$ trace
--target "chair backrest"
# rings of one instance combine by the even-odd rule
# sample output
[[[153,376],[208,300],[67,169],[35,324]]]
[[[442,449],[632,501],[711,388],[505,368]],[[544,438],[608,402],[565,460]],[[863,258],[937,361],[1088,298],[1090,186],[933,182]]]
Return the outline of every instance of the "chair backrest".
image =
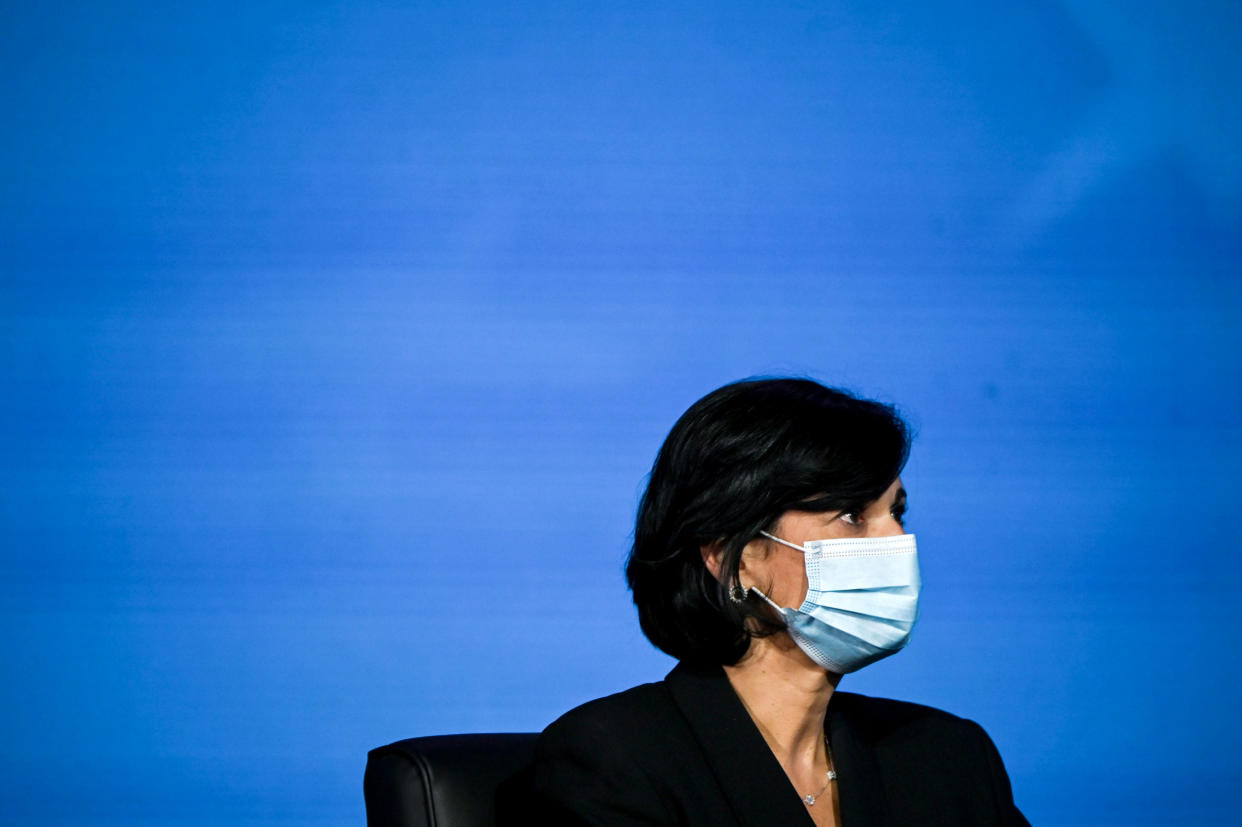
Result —
[[[508,821],[506,813],[519,812],[537,733],[490,733],[431,736],[403,740],[370,751],[363,781],[368,827],[490,827]]]

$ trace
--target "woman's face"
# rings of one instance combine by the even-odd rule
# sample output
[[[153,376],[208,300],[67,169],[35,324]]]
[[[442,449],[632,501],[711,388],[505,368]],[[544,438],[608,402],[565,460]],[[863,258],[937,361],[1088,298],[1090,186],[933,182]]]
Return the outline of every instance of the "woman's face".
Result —
[[[906,493],[898,477],[880,497],[858,513],[788,511],[781,516],[771,533],[797,546],[816,540],[862,537],[880,537],[904,534],[903,517],[906,506]],[[758,587],[781,607],[798,608],[804,601],[808,587],[804,557],[801,552],[764,538],[758,538],[745,546],[739,570],[741,582],[746,587]]]

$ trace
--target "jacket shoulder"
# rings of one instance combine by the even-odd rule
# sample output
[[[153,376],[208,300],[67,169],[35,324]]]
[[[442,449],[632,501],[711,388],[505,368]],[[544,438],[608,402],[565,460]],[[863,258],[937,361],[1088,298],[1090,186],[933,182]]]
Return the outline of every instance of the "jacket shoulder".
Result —
[[[627,740],[648,730],[661,719],[677,714],[666,686],[662,683],[646,683],[624,691],[589,701],[566,712],[550,724],[542,733],[539,740],[545,748],[549,745],[586,736],[610,735]]]
[[[872,759],[885,781],[884,797],[897,823],[925,823],[936,813],[943,823],[1030,826],[1015,805],[1008,776],[996,747],[979,723],[930,706],[848,693],[836,693],[830,703],[830,714],[837,715],[843,729]]]
[[[536,744],[532,775],[533,807],[540,823],[629,825],[676,824],[684,822],[681,799],[703,785],[693,774],[694,761],[687,758],[694,745],[665,685],[653,682],[582,704],[559,717],[542,732]]]
[[[911,702],[838,691],[834,693],[831,703],[839,705],[841,709],[861,718],[898,723],[909,723],[921,721],[933,721],[951,724],[955,722],[964,723],[965,719],[946,711],[926,705]]]
[[[915,703],[841,692],[834,694],[831,704],[837,705],[835,713],[847,720],[855,733],[865,741],[879,748],[914,748],[920,751],[956,751],[968,746],[972,748],[987,736],[977,723],[937,708]]]

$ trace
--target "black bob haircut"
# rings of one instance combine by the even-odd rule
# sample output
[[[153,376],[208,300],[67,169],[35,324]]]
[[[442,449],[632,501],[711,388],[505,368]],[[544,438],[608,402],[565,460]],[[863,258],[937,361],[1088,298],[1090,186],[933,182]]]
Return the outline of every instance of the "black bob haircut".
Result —
[[[735,664],[748,649],[752,637],[770,634],[781,627],[753,601],[729,601],[728,588],[737,585],[742,548],[764,530],[769,530],[789,510],[818,512],[858,510],[879,497],[900,474],[909,454],[910,430],[893,407],[799,378],[741,380],[715,390],[691,406],[676,422],[658,453],[638,509],[634,540],[625,571],[644,633],[655,646],[679,660],[702,664]],[[701,546],[718,542],[723,544],[721,581],[716,579],[703,563]]]

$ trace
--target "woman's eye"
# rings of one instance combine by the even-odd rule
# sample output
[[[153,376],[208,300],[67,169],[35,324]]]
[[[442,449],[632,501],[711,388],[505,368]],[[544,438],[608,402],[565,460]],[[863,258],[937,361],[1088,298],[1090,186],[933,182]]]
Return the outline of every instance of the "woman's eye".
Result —
[[[853,512],[843,512],[839,515],[839,519],[848,524],[856,526],[862,523],[862,517],[859,513]]]

